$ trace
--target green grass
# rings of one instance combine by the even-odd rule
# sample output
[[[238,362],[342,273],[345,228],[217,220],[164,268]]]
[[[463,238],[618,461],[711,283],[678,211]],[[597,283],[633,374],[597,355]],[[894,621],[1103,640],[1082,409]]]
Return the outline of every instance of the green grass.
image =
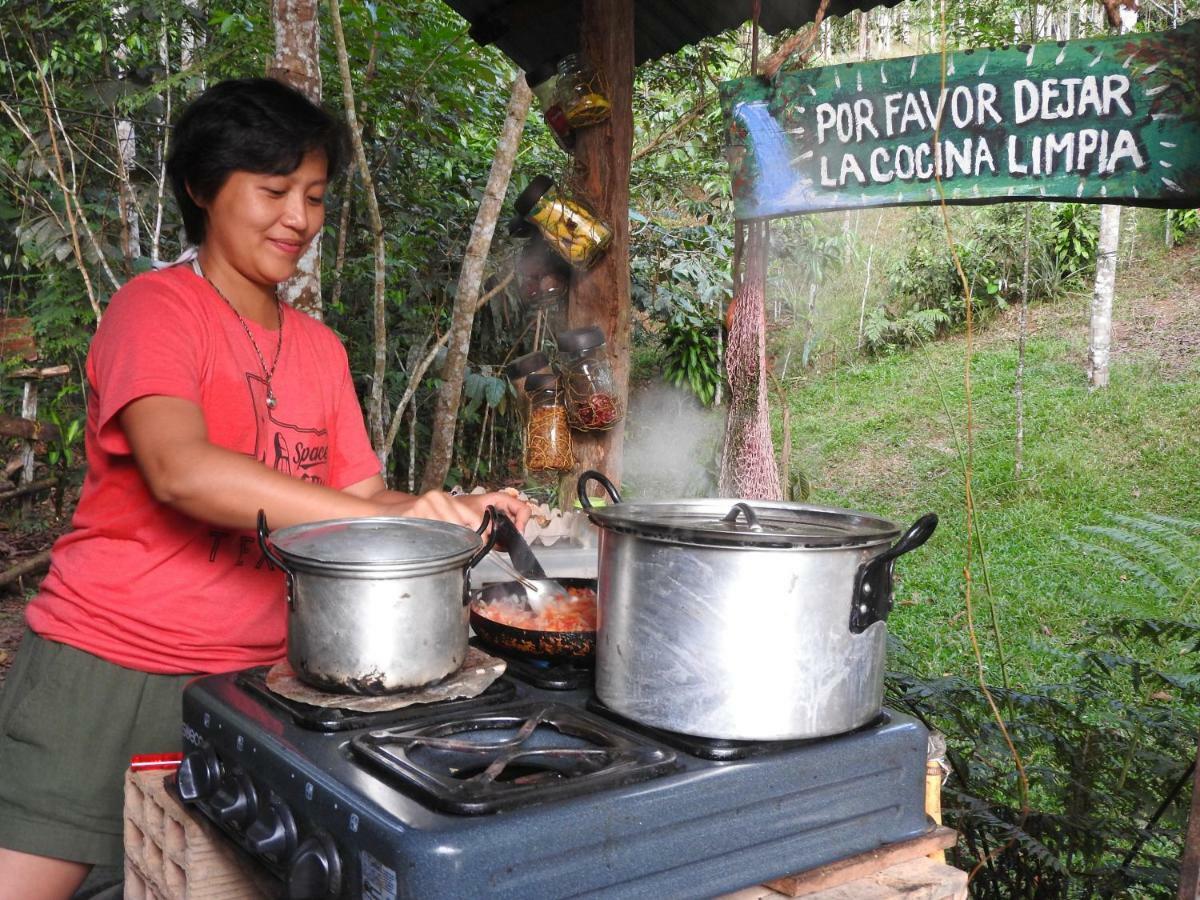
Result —
[[[1114,566],[1083,553],[1067,539],[1087,537],[1080,528],[1108,523],[1110,514],[1162,514],[1199,521],[1200,479],[1200,370],[1193,356],[1169,366],[1154,346],[1116,356],[1108,390],[1089,392],[1084,368],[1087,332],[1086,298],[1064,302],[1028,340],[1026,352],[1024,476],[1014,473],[1016,340],[1002,333],[1011,316],[977,336],[970,364],[973,426],[972,489],[992,596],[984,590],[980,555],[972,554],[974,618],[990,681],[1000,681],[998,647],[988,619],[993,605],[1014,686],[1028,686],[1066,677],[1072,665],[1071,643],[1088,621],[1112,612],[1196,622],[1197,598],[1160,598]],[[897,606],[888,623],[925,675],[951,673],[974,676],[965,609],[966,528],[964,479],[967,409],[964,377],[967,343],[961,336],[876,361],[798,379],[791,386],[792,469],[805,473],[813,487],[812,502],[865,509],[907,525],[923,512],[936,511],[942,522],[931,542],[898,562]],[[1197,305],[1196,249],[1157,261],[1168,270],[1124,272],[1114,321],[1136,320],[1147,296],[1176,296],[1178,303]],[[1181,555],[1200,577],[1196,544]]]

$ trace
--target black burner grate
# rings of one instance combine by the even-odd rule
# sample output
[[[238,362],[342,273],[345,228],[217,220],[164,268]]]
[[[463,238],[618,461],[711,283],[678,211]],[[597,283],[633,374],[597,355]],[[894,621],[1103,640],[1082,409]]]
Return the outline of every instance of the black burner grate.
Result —
[[[828,737],[804,739],[759,741],[731,740],[689,735],[639,724],[613,711],[593,695],[586,703],[587,709],[631,729],[647,734],[662,743],[703,759],[721,762],[742,760],[765,754],[785,751],[817,742],[829,740]],[[854,731],[864,731],[880,727],[890,721],[886,712],[881,712],[879,716]]]
[[[496,648],[474,639],[473,643],[490,654],[505,661],[507,674],[537,688],[552,691],[566,691],[592,687],[594,677],[593,661],[565,659],[555,660],[541,660]]]
[[[575,796],[656,777],[676,770],[675,754],[588,713],[555,703],[528,703],[424,723],[372,731],[351,740],[352,753],[391,776],[395,786],[414,790],[421,800],[445,812],[468,815],[487,814]]]
[[[259,667],[238,672],[236,683],[250,693],[291,717],[299,726],[313,731],[334,732],[365,728],[381,728],[447,713],[483,709],[511,701],[516,697],[516,686],[504,678],[497,679],[479,696],[412,705],[395,710],[379,712],[363,712],[345,709],[320,707],[286,698],[270,690],[265,681],[269,667]]]

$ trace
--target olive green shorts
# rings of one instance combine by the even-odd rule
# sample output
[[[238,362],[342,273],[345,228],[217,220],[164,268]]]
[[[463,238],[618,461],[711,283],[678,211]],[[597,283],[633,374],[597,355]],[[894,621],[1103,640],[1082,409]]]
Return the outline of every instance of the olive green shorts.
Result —
[[[43,639],[27,629],[0,696],[0,847],[39,855],[87,863],[117,865],[123,861],[123,779],[133,754],[178,752],[181,746],[181,691],[193,676],[149,674],[124,668],[69,646]]]

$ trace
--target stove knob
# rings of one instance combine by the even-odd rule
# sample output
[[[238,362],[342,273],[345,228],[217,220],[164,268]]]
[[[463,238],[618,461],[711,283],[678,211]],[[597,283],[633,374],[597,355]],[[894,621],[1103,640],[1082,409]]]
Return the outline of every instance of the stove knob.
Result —
[[[244,826],[253,820],[257,812],[257,796],[253,785],[249,778],[242,773],[226,778],[209,802],[220,821],[226,824],[239,827]]]
[[[217,788],[223,776],[223,768],[219,759],[211,747],[206,746],[188,753],[180,765],[177,775],[177,785],[180,796],[187,802],[207,799]]]
[[[287,884],[287,900],[321,900],[341,894],[341,864],[337,849],[332,839],[325,833],[319,832],[301,842],[290,866]]]
[[[297,829],[291,812],[282,801],[274,800],[247,829],[245,835],[248,844],[254,852],[270,856],[279,861],[286,861],[296,847],[297,839]]]

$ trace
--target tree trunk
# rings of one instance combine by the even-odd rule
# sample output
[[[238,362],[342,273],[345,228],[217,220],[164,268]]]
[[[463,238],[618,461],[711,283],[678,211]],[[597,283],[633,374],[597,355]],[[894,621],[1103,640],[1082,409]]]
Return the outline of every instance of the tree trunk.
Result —
[[[341,18],[339,0],[329,0],[330,16],[343,92],[343,99],[355,160],[360,176],[372,226],[374,257],[373,323],[374,327],[374,365],[370,393],[367,404],[367,424],[373,446],[386,472],[386,452],[388,444],[385,440],[383,421],[383,389],[386,371],[386,346],[387,342],[385,293],[386,261],[383,224],[373,180],[363,145],[356,110],[356,104]]]
[[[1094,294],[1091,305],[1088,378],[1090,389],[1102,389],[1108,385],[1112,319],[1112,309],[1115,286],[1117,255],[1119,247],[1120,206],[1106,204],[1101,207]]]
[[[632,107],[634,63],[633,0],[583,0],[581,7],[581,43],[584,54],[606,76],[612,112],[608,121],[578,132],[576,148],[580,188],[614,232],[610,247],[592,269],[572,276],[568,319],[571,327],[598,326],[605,332],[615,388],[623,409],[627,409],[631,338],[631,287],[629,273],[629,178],[633,133]],[[573,435],[577,469],[560,482],[560,506],[568,509],[575,499],[577,474],[586,469],[597,469],[620,485],[625,424],[623,418],[609,431]]]
[[[321,100],[322,88],[319,60],[319,41],[318,0],[272,0],[271,10],[275,39],[275,51],[267,72],[268,76],[284,82],[301,91],[316,104]],[[298,309],[320,318],[323,311],[320,278],[320,238],[314,240],[299,262],[296,274],[281,286],[280,297]]]
[[[1088,376],[1090,390],[1102,389],[1108,386],[1112,322],[1112,309],[1119,247],[1121,206],[1106,204],[1101,207],[1095,285],[1091,309]],[[1120,34],[1128,33],[1136,25],[1137,13],[1122,6],[1120,10],[1121,23]]]
[[[496,148],[488,180],[465,251],[455,296],[446,363],[436,401],[430,449],[421,481],[421,491],[443,488],[450,468],[456,423],[460,406],[472,328],[489,250],[511,175],[532,96],[522,72],[513,81],[505,120]]]
[[[1019,480],[1023,475],[1024,418],[1023,411],[1023,383],[1030,269],[1031,211],[1031,205],[1026,202],[1025,209],[1022,288],[1021,286],[1021,301],[1018,314],[1018,332],[1017,363],[1014,390],[1016,408],[1015,415],[1014,476]]]

